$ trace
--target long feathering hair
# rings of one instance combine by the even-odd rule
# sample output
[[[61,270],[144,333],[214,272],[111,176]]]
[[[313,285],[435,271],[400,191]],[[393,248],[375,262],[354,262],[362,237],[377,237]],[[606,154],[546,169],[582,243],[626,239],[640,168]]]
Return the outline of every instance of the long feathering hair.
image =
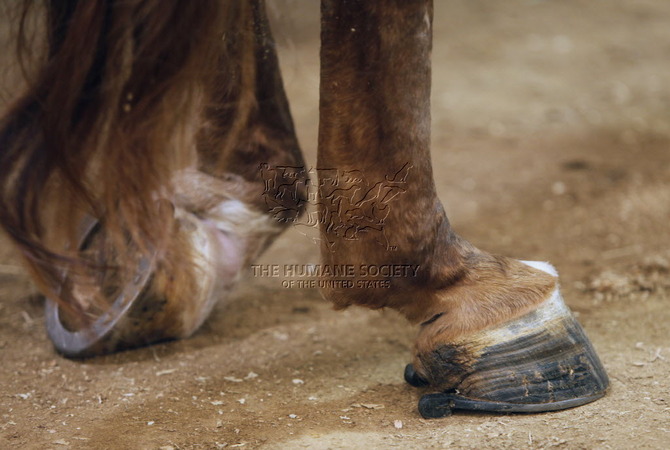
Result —
[[[116,260],[104,262],[121,268],[132,260],[132,250],[162,255],[171,226],[172,210],[159,200],[170,197],[170,175],[177,169],[198,164],[196,143],[201,141],[201,115],[211,108],[203,99],[215,97],[214,102],[232,98],[235,119],[226,124],[227,131],[218,130],[207,143],[219,146],[223,162],[252,107],[237,94],[241,83],[253,83],[253,74],[243,73],[243,62],[226,66],[229,49],[251,44],[247,33],[232,33],[241,29],[239,20],[251,20],[247,2],[209,0],[47,0],[44,7],[45,51],[35,73],[29,77],[27,90],[11,105],[0,120],[0,225],[20,250],[39,288],[76,314],[85,307],[59,293],[64,271],[85,273],[96,263],[65,243],[76,241],[81,218],[88,214],[101,220]],[[34,0],[26,0],[18,35],[19,57],[29,39],[24,25]]]

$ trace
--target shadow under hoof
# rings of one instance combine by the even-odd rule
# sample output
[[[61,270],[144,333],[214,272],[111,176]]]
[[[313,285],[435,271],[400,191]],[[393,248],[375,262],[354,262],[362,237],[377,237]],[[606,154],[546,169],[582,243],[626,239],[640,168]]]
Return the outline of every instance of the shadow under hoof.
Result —
[[[581,406],[599,399],[605,395],[605,390],[591,396],[575,398],[547,403],[527,404],[499,402],[492,402],[470,399],[454,393],[441,393],[427,394],[422,397],[419,402],[418,409],[422,417],[427,419],[434,418],[440,418],[450,416],[454,410],[509,413],[538,413],[556,411]]]

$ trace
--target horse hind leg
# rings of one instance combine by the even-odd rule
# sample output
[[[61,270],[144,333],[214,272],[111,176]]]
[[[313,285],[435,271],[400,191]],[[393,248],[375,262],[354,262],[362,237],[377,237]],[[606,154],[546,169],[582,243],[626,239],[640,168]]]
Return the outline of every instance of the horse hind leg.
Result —
[[[302,213],[305,203],[307,177],[284,91],[263,2],[244,2],[236,9],[238,29],[227,30],[227,38],[235,45],[223,49],[217,70],[203,89],[202,109],[196,139],[197,165],[174,172],[171,182],[174,194],[168,203],[175,218],[166,249],[160,257],[138,254],[129,285],[114,286],[114,276],[101,279],[95,290],[105,290],[112,306],[98,313],[84,328],[74,326],[54,302],[47,300],[47,324],[50,337],[60,352],[70,357],[86,357],[146,345],[163,340],[188,337],[199,328],[219,300],[226,297],[239,280],[243,268],[263,251],[282,230]],[[83,251],[104,253],[104,228],[92,222],[79,241]],[[92,295],[80,287],[70,295]],[[174,265],[171,260],[189,260],[189,265]],[[74,284],[65,279],[63,285]]]

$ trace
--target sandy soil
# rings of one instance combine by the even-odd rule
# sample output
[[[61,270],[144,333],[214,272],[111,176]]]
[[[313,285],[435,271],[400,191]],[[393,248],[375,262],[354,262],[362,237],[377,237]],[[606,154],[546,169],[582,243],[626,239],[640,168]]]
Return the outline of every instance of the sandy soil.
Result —
[[[552,261],[561,273],[563,294],[589,334],[611,377],[611,392],[602,400],[573,410],[535,415],[458,414],[442,420],[422,420],[415,407],[420,393],[401,380],[415,330],[392,311],[373,312],[357,309],[335,313],[314,289],[283,289],[280,278],[249,277],[232,298],[219,305],[200,333],[190,339],[83,361],[66,360],[55,353],[45,335],[41,302],[5,240],[0,240],[0,448],[389,448],[667,448],[670,443],[670,232],[670,4],[665,0],[610,1],[454,0],[436,2],[433,105],[435,178],[456,230],[482,248],[520,258]],[[311,164],[315,164],[318,75],[318,6],[312,0],[272,3],[287,86],[303,146]],[[318,263],[317,245],[294,228],[281,237],[260,262],[264,264]],[[4,99],[14,92],[5,82]]]

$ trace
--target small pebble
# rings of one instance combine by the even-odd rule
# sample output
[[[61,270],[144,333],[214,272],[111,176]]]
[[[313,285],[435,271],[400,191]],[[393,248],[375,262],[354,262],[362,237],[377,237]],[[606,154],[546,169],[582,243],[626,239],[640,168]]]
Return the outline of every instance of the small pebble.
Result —
[[[553,194],[559,196],[557,195],[562,195],[566,193],[567,189],[566,184],[560,181],[556,181],[552,186],[551,189]]]

